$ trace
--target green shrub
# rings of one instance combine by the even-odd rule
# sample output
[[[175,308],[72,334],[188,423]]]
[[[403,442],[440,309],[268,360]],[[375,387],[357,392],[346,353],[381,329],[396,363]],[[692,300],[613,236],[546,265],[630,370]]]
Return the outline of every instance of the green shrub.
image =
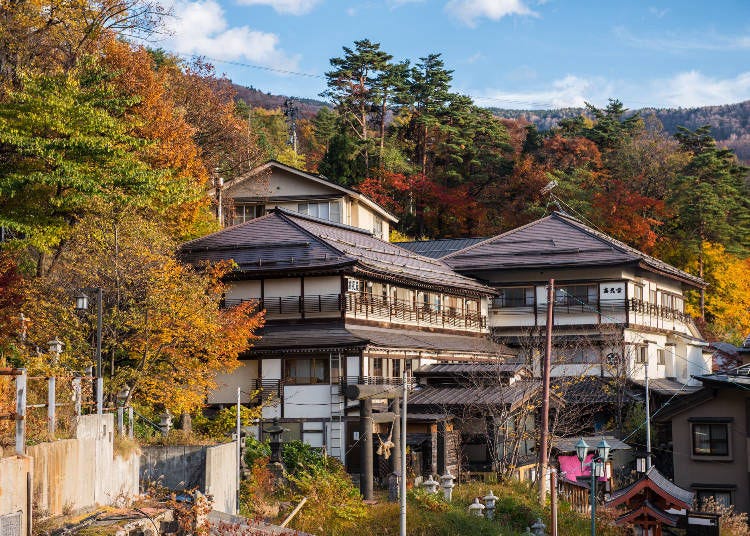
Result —
[[[247,437],[245,443],[244,459],[245,463],[248,467],[252,467],[258,459],[269,457],[271,452],[270,446],[267,441],[262,442],[252,437]]]

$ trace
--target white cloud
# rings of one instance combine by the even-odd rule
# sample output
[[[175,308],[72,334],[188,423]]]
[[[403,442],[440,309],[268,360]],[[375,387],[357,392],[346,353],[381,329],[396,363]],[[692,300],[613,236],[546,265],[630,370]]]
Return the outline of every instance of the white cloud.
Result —
[[[613,29],[614,35],[626,44],[637,48],[650,49],[661,51],[686,52],[699,50],[710,51],[722,51],[750,49],[750,35],[726,35],[709,32],[694,35],[674,34],[667,34],[655,37],[647,36],[639,36],[632,33],[626,28],[621,25]]]
[[[166,25],[169,36],[163,46],[179,54],[194,54],[222,60],[244,60],[261,65],[293,70],[297,67],[298,57],[289,57],[279,47],[279,39],[276,34],[255,30],[247,26],[230,27],[222,8],[216,0],[179,0],[173,3],[164,2],[166,8],[171,7],[174,16],[168,19]]]
[[[689,107],[727,104],[739,102],[747,99],[750,94],[750,71],[742,73],[733,78],[714,78],[704,75],[697,71],[694,70],[680,73],[669,79],[655,81],[652,85],[654,93],[663,105]]]
[[[445,9],[451,14],[456,17],[467,26],[474,27],[479,19],[485,18],[496,21],[506,16],[513,15],[518,15],[537,16],[537,14],[526,6],[523,0],[449,0]]]
[[[650,6],[648,9],[649,13],[660,19],[667,15],[670,11],[670,10],[671,9],[667,8],[660,9],[654,6]]]
[[[272,7],[277,12],[282,14],[301,15],[305,14],[311,11],[320,0],[239,0],[239,3],[245,5],[264,5]]]
[[[582,107],[586,101],[599,105],[606,104],[607,98],[613,94],[613,85],[604,79],[598,78],[584,78],[573,75],[568,75],[560,79],[553,81],[549,88],[525,92],[508,92],[488,90],[474,94],[474,99],[479,105],[516,109]]]

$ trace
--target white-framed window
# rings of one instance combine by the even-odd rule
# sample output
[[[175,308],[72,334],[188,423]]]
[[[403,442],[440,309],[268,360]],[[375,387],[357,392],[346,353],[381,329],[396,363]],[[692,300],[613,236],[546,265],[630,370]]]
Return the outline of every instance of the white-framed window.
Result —
[[[298,203],[298,212],[311,216],[338,223],[341,223],[342,219],[341,212],[341,202],[337,200],[333,201],[305,202]]]
[[[241,204],[236,204],[232,207],[231,218],[231,224],[234,225],[240,224],[258,217],[265,215],[265,205],[259,204],[247,204],[239,203]]]
[[[666,361],[665,349],[657,349],[657,364],[660,365],[665,365]]]
[[[726,422],[718,422],[711,420],[691,422],[692,452],[692,456],[698,460],[702,457],[709,458],[718,458],[729,459],[731,456],[731,447],[730,443],[731,431],[731,424],[730,419],[726,419]]]
[[[347,290],[350,292],[359,292],[361,288],[361,281],[357,279],[347,278]]]
[[[373,215],[373,235],[378,238],[385,239],[383,235],[383,222],[382,218],[377,215]]]
[[[641,364],[647,363],[648,359],[648,346],[637,346],[636,349],[635,362]]]
[[[644,289],[643,285],[638,284],[634,284],[634,299],[641,300],[642,302],[644,294]]]

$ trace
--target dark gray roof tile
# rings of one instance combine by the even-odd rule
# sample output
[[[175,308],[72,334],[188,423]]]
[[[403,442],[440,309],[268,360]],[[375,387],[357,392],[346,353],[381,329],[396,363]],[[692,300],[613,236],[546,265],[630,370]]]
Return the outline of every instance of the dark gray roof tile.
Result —
[[[432,258],[441,258],[447,255],[486,240],[486,238],[458,238],[456,239],[443,239],[416,241],[396,242],[396,245],[420,255]]]

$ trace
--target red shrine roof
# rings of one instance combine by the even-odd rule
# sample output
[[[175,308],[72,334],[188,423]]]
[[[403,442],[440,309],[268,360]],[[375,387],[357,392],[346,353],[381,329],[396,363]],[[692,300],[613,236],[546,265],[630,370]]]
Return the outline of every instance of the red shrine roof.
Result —
[[[632,524],[637,524],[644,518],[653,520],[673,527],[677,525],[678,521],[678,516],[667,513],[655,506],[650,501],[646,500],[641,505],[617,518],[614,522],[618,525],[627,523]]]
[[[610,499],[607,503],[608,506],[615,507],[621,505],[629,506],[638,496],[643,495],[645,490],[649,490],[664,500],[664,509],[674,507],[678,509],[690,509],[692,505],[694,495],[691,491],[683,489],[667,479],[656,468],[652,466],[640,479],[626,487],[613,492]],[[647,500],[641,502],[642,504],[652,504]]]

